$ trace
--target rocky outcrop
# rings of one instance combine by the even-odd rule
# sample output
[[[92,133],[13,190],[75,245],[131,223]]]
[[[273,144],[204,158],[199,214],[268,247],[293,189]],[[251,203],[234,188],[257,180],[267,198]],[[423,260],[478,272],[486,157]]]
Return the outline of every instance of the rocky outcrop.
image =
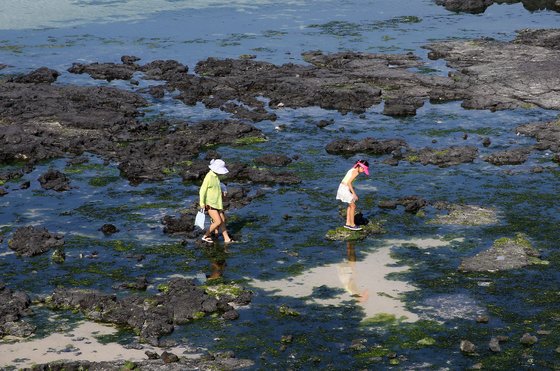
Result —
[[[446,202],[438,201],[433,204],[434,207],[439,210],[443,210],[447,211],[447,214],[439,215],[429,223],[455,225],[464,225],[471,226],[497,224],[498,220],[498,215],[496,210],[475,205],[459,204],[453,204]]]
[[[559,93],[552,87],[560,85],[560,76],[557,72],[560,68],[560,53],[557,40],[549,44],[543,44],[537,36],[533,41],[524,36],[509,43],[492,39],[482,39],[467,41],[447,41],[430,44],[425,47],[431,51],[427,54],[430,59],[445,59],[448,66],[457,70],[449,75],[454,81],[452,90],[458,93],[463,99],[462,107],[473,109],[487,109],[494,110],[536,106],[548,109],[560,109]],[[548,33],[545,29],[539,33]]]
[[[490,6],[494,4],[501,4],[505,3],[509,4],[514,3],[522,3],[523,7],[529,11],[547,10],[560,11],[560,4],[555,0],[435,0],[435,4],[444,6],[447,10],[457,12],[465,12],[475,14],[483,13]]]
[[[379,155],[388,154],[403,147],[408,147],[405,141],[401,139],[396,139],[380,140],[369,137],[361,140],[343,139],[333,141],[326,146],[326,151],[331,154],[350,155],[358,153],[363,153],[375,155]]]
[[[517,133],[535,138],[538,143],[533,147],[538,150],[550,150],[556,153],[560,153],[560,119],[555,121],[547,122],[531,123],[519,126],[516,129]]]
[[[508,165],[517,165],[526,162],[532,150],[532,147],[522,147],[508,150],[500,151],[495,152],[490,155],[485,157],[483,160],[497,166]]]
[[[255,164],[260,165],[273,166],[278,167],[282,167],[286,166],[292,162],[292,159],[285,155],[269,154],[264,154],[266,155],[259,156],[254,159]]]
[[[442,149],[426,148],[418,150],[411,150],[406,152],[403,159],[412,163],[418,162],[423,165],[427,165],[429,164],[441,167],[446,167],[460,164],[473,162],[478,157],[478,148],[471,146],[453,146]]]
[[[46,67],[42,67],[28,74],[12,78],[8,80],[10,82],[32,84],[49,84],[55,82],[60,74],[58,71]]]
[[[539,261],[539,252],[533,248],[531,244],[524,235],[519,234],[514,238],[502,238],[495,241],[490,249],[483,251],[472,257],[464,259],[459,266],[459,270],[465,272],[492,272],[515,269],[521,268]]]
[[[251,299],[251,293],[242,289],[236,298],[225,294],[218,299],[208,294],[191,280],[177,278],[157,287],[163,292],[154,296],[132,296],[120,298],[112,294],[106,294],[98,291],[68,288],[58,288],[46,302],[51,308],[79,310],[89,319],[133,328],[135,332],[139,334],[142,340],[156,346],[159,344],[159,338],[172,332],[175,325],[180,325],[214,312],[221,313],[224,318],[237,318],[236,311],[228,302],[235,302],[239,305],[247,305]]]
[[[52,234],[45,228],[30,226],[18,228],[15,232],[12,237],[8,242],[9,248],[15,251],[17,255],[26,256],[34,256],[42,254],[53,248],[57,248],[64,245],[64,236],[59,234]]]
[[[66,191],[71,189],[70,183],[70,179],[63,173],[57,170],[53,169],[49,169],[46,173],[42,174],[38,179],[38,180],[41,185],[41,187],[47,190],[53,190],[59,192]]]
[[[151,359],[133,362],[124,360],[109,362],[75,361],[66,362],[62,361],[50,362],[52,363],[35,365],[30,368],[24,370],[39,371],[85,370],[96,371],[120,371],[130,369],[141,371],[171,371],[194,370],[233,370],[250,369],[254,367],[255,362],[251,360],[236,357],[232,352],[222,352],[220,353],[211,353],[198,357],[173,357],[173,362],[166,362],[162,356],[156,354],[157,358],[153,355]],[[169,361],[172,357],[171,353],[166,352],[165,358]]]
[[[35,327],[20,319],[24,316],[30,315],[31,311],[29,307],[32,302],[26,293],[17,291],[13,291],[0,282],[0,338],[9,335],[20,337],[25,337],[29,336],[35,331]]]

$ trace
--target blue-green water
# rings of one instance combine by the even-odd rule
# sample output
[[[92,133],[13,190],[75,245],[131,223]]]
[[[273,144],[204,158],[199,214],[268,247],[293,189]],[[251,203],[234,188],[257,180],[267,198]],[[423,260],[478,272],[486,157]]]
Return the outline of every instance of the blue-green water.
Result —
[[[362,262],[392,239],[459,239],[444,247],[424,249],[411,245],[394,245],[391,257],[409,270],[389,276],[417,287],[401,297],[406,309],[426,321],[412,324],[365,325],[362,307],[351,299],[327,306],[314,303],[313,297],[339,297],[341,288],[310,287],[311,297],[299,298],[254,288],[255,296],[250,307],[240,309],[240,320],[226,323],[211,317],[177,328],[171,339],[212,350],[229,349],[256,362],[256,368],[409,369],[416,367],[464,369],[480,361],[489,368],[558,368],[558,275],[559,172],[547,152],[535,152],[524,165],[497,167],[481,160],[484,155],[514,145],[533,143],[532,139],[516,135],[515,127],[523,123],[554,119],[559,113],[545,110],[466,111],[456,102],[437,105],[426,104],[413,118],[397,119],[381,115],[382,107],[373,107],[364,115],[345,115],[316,108],[278,110],[278,121],[255,124],[269,136],[265,144],[217,149],[228,162],[248,162],[266,152],[300,157],[288,167],[304,180],[300,185],[263,187],[265,194],[244,208],[230,211],[230,230],[243,241],[229,248],[222,280],[250,287],[253,280],[266,281],[289,279],[316,267],[339,263],[347,258],[347,243],[324,240],[325,232],[343,222],[334,198],[339,181],[354,159],[326,154],[324,146],[334,139],[349,137],[403,138],[414,148],[470,144],[479,147],[480,157],[473,163],[443,169],[406,163],[393,168],[372,157],[372,177],[357,182],[361,209],[368,217],[383,221],[387,234],[355,243],[357,259]],[[381,53],[412,52],[426,59],[425,43],[438,39],[490,37],[510,41],[516,29],[557,27],[560,14],[552,12],[528,12],[520,5],[494,5],[481,15],[451,13],[427,1],[295,1],[281,4],[273,3],[161,1],[148,5],[133,1],[78,1],[51,5],[60,11],[38,11],[29,3],[3,8],[0,26],[0,63],[9,65],[2,74],[23,73],[44,65],[62,72],[57,84],[111,85],[128,89],[130,85],[117,81],[109,83],[65,72],[74,62],[119,62],[121,55],[137,55],[146,63],[156,59],[175,59],[193,69],[197,61],[210,57],[235,58],[246,53],[272,63],[303,63],[299,53],[318,49],[328,52],[347,50]],[[57,285],[94,288],[113,293],[112,285],[145,274],[154,286],[176,274],[192,277],[212,271],[212,262],[224,260],[224,254],[201,250],[191,242],[162,234],[161,217],[177,214],[197,199],[197,187],[172,176],[166,181],[132,186],[120,177],[115,163],[105,167],[102,159],[92,157],[87,167],[69,166],[65,158],[42,164],[22,179],[5,185],[10,193],[0,199],[0,226],[5,236],[0,248],[0,278],[8,287],[39,295],[51,293]],[[455,272],[461,260],[489,247],[496,238],[512,236],[523,231],[551,264],[498,275],[466,275]],[[415,195],[434,201],[460,202],[498,209],[500,221],[497,225],[473,227],[442,226],[427,223],[437,212],[429,207],[424,217],[407,214],[401,209],[387,211],[376,208],[377,201]],[[49,254],[31,258],[17,258],[6,245],[15,228],[32,224],[66,235],[66,261],[59,265],[51,262]],[[150,111],[193,122],[228,116],[223,112],[145,96],[153,103]],[[71,178],[72,190],[62,193],[42,190],[36,179],[50,167],[62,170]],[[517,342],[522,333],[549,330],[553,331],[527,350]],[[494,334],[512,337],[497,356],[485,348]],[[460,340],[467,338],[479,346],[478,356],[463,356],[459,350]],[[97,230],[105,223],[116,224],[121,232],[107,238]],[[448,74],[443,61],[428,61],[435,73]],[[487,313],[492,320],[484,326],[473,321],[476,313]],[[278,309],[283,304],[298,312],[298,317],[281,315]],[[366,339],[364,351],[349,348],[354,339]],[[336,122],[321,130],[312,123],[326,118]],[[282,350],[281,335],[294,335],[294,341]],[[552,166],[541,174],[529,171],[535,165]],[[484,135],[493,138],[490,149],[480,146]],[[29,190],[16,190],[23,180],[32,181]],[[436,340],[432,346],[417,343],[426,337]],[[100,255],[97,259],[79,258],[95,252]],[[133,256],[146,255],[140,263]],[[250,185],[254,193],[262,186]],[[284,123],[284,131],[274,128]]]

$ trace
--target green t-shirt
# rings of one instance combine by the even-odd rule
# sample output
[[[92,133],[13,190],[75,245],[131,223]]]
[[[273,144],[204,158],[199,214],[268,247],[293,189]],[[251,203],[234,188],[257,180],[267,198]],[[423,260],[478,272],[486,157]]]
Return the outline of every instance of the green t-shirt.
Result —
[[[206,175],[201,186],[199,194],[200,196],[200,206],[207,205],[211,207],[219,210],[223,210],[222,192],[219,179],[216,173],[209,171]]]

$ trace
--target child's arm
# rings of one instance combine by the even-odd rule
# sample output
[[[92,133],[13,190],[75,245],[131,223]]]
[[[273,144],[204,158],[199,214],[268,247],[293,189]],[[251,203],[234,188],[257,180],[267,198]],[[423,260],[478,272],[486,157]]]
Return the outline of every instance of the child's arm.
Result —
[[[348,182],[348,186],[350,191],[354,196],[355,200],[358,200],[358,197],[354,190],[352,183],[359,173],[359,171],[355,168],[354,170],[353,168],[352,174]]]

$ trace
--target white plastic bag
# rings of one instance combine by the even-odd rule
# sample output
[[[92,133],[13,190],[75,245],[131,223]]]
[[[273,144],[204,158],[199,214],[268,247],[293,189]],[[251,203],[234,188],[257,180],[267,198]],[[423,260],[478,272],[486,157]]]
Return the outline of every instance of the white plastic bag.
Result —
[[[206,213],[205,215],[204,209],[201,209],[197,212],[194,225],[197,226],[201,229],[202,229],[206,228],[204,227],[206,218]]]

